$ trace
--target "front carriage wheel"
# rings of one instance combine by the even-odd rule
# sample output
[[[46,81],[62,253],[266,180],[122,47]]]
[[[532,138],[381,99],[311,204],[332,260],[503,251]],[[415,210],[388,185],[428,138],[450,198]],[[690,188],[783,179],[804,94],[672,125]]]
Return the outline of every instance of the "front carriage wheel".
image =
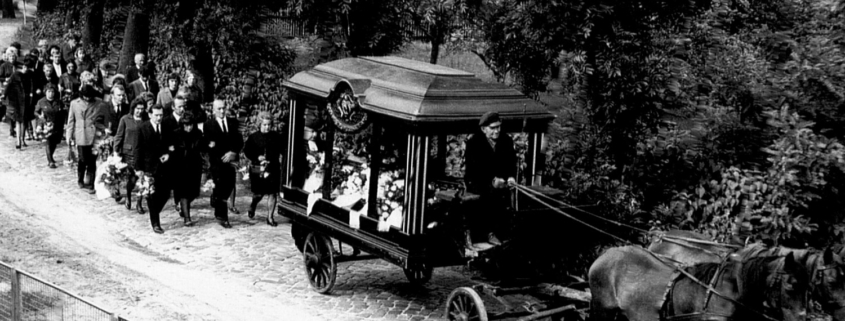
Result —
[[[488,321],[487,314],[484,304],[477,292],[471,288],[467,287],[461,287],[454,290],[447,299],[446,314],[447,319],[451,321]]]
[[[330,293],[335,283],[337,274],[337,266],[335,261],[333,245],[330,239],[315,232],[311,232],[306,237],[303,247],[304,265],[307,276],[312,288],[317,292],[322,294],[326,294]]]
[[[403,268],[405,275],[411,284],[420,286],[426,284],[430,280],[432,276],[433,268],[427,265],[424,265],[411,268]]]

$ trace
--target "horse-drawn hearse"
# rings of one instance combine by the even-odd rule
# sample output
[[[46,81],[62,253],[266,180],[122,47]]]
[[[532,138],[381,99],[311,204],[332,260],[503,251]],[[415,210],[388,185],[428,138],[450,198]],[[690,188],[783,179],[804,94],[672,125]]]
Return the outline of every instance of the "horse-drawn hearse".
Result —
[[[732,270],[738,261],[721,256],[717,267],[696,275],[674,265],[671,255],[684,252],[675,247],[660,254],[638,247],[653,266],[657,261],[669,268],[658,268],[663,290],[659,295],[635,293],[625,305],[613,306],[607,293],[617,294],[614,276],[625,275],[625,262],[604,258],[604,269],[591,269],[592,297],[585,281],[554,272],[567,258],[554,254],[562,239],[559,227],[579,222],[592,226],[587,218],[576,218],[563,211],[556,190],[539,186],[542,142],[549,123],[555,118],[545,107],[503,84],[483,82],[471,73],[396,57],[367,57],[334,60],[299,73],[283,83],[290,99],[286,156],[283,164],[281,213],[291,220],[294,243],[303,254],[305,271],[313,290],[327,295],[333,288],[337,275],[337,263],[381,258],[402,268],[410,282],[421,285],[431,279],[433,268],[478,263],[490,268],[489,281],[453,290],[446,303],[446,317],[450,320],[534,319],[581,320],[589,311],[589,304],[603,309],[597,315],[643,320],[630,313],[629,304],[655,300],[649,309],[660,312],[660,319],[728,320],[733,310],[763,311],[762,301],[789,311],[776,314],[795,321],[806,301],[796,305],[799,289],[788,289],[800,269],[782,269],[784,261],[754,266],[772,268],[758,273],[764,280],[755,280],[754,289],[729,287],[746,279]],[[489,110],[500,114],[503,132],[513,134],[518,155],[518,186],[508,209],[509,239],[501,244],[491,244],[470,236],[471,222],[467,217],[489,208],[479,196],[467,191],[464,180],[464,145],[468,137],[479,130],[478,119]],[[541,299],[543,303],[517,307],[500,298],[503,308],[489,314],[479,293],[499,298],[510,294],[527,294]],[[690,305],[704,312],[718,308],[719,313],[688,313],[683,299],[698,299],[707,303]],[[690,295],[680,295],[675,288],[691,289]],[[778,293],[767,291],[774,286],[782,287]],[[681,312],[665,314],[668,308]],[[701,283],[702,274],[711,277]],[[659,286],[647,284],[650,290]]]

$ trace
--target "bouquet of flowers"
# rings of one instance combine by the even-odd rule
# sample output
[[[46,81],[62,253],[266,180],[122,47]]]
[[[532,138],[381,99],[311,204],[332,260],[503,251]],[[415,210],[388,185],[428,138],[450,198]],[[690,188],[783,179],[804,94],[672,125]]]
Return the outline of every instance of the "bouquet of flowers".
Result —
[[[152,176],[146,174],[139,177],[135,187],[135,194],[141,197],[150,196],[155,192],[154,187],[154,180]]]
[[[379,216],[381,221],[390,222],[390,225],[401,226],[401,218],[403,210],[404,194],[404,170],[385,171],[379,176],[377,196],[378,194],[377,207]]]
[[[241,174],[243,182],[244,181],[248,181],[249,179],[250,166],[248,165],[246,165],[236,170]]]
[[[100,180],[106,184],[106,186],[113,187],[117,186],[120,182],[125,180],[129,175],[135,175],[132,173],[130,173],[129,168],[127,164],[123,162],[121,157],[117,155],[113,155],[108,157],[106,161],[102,166],[105,166],[105,170],[101,176],[100,175]]]
[[[113,143],[113,137],[106,137],[105,133],[99,130],[95,132],[95,137],[93,143],[94,148],[92,150],[92,155],[100,155],[101,158],[106,157],[111,152]]]
[[[54,126],[52,122],[43,121],[39,121],[36,126],[34,132],[35,138],[45,143],[47,139],[52,133]]]
[[[211,178],[207,179],[205,183],[201,188],[202,191],[205,192],[211,192],[214,190],[215,186],[214,182]]]

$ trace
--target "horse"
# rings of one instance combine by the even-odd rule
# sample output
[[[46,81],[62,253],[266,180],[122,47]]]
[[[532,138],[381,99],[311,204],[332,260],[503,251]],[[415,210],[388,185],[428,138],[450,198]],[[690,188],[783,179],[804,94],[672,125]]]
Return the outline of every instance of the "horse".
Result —
[[[668,260],[652,254],[638,246],[627,246],[608,249],[594,262],[589,271],[589,280],[592,296],[590,310],[590,319],[596,321],[612,321],[617,320],[642,321],[669,320],[676,316],[700,312],[703,320],[717,319],[756,320],[766,319],[761,313],[788,321],[804,320],[806,313],[806,289],[802,262],[797,262],[792,255],[781,257],[757,257],[743,261],[726,261],[722,263],[702,263],[685,268],[683,273]],[[720,294],[714,295],[704,286],[686,276],[690,275],[710,285]]]
[[[753,244],[736,252],[736,256],[740,259],[758,256],[785,255],[792,254],[806,262],[807,278],[809,282],[811,298],[819,302],[826,313],[832,315],[834,321],[845,321],[845,264],[842,259],[845,254],[845,246],[837,252],[829,247],[822,251],[795,249],[780,247],[768,247],[758,244]],[[705,236],[691,231],[671,230],[664,233],[664,237],[658,238],[647,248],[655,253],[669,257],[674,260],[688,264],[711,262],[719,262],[730,253],[727,248],[712,244],[690,243],[685,243],[683,239],[710,240]]]

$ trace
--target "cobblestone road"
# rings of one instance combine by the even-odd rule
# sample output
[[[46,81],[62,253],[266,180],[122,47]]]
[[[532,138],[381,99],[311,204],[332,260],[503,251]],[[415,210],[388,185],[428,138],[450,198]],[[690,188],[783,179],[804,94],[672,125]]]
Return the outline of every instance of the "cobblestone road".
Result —
[[[338,266],[338,279],[332,295],[320,295],[310,290],[302,268],[302,259],[292,242],[289,225],[283,217],[277,216],[278,228],[265,225],[266,202],[259,207],[255,220],[248,219],[245,213],[248,206],[248,189],[240,184],[236,206],[245,214],[230,216],[233,228],[226,230],[215,223],[206,193],[194,202],[193,218],[198,223],[192,227],[182,227],[180,218],[169,202],[162,216],[162,226],[165,230],[164,235],[154,234],[150,228],[148,216],[129,211],[111,200],[99,201],[92,196],[77,191],[74,171],[62,165],[57,169],[47,169],[42,144],[33,142],[21,151],[15,151],[12,140],[7,137],[8,125],[4,124],[0,126],[0,159],[28,179],[39,180],[51,184],[63,192],[55,196],[64,206],[82,206],[90,208],[88,215],[105,217],[127,245],[141,252],[190,269],[226,275],[254,288],[256,292],[280,299],[280,302],[295,302],[314,315],[330,320],[441,320],[446,296],[456,287],[471,284],[462,267],[436,269],[430,283],[423,288],[410,286],[400,268],[378,260],[342,264]],[[67,155],[67,146],[62,144],[55,155]]]

